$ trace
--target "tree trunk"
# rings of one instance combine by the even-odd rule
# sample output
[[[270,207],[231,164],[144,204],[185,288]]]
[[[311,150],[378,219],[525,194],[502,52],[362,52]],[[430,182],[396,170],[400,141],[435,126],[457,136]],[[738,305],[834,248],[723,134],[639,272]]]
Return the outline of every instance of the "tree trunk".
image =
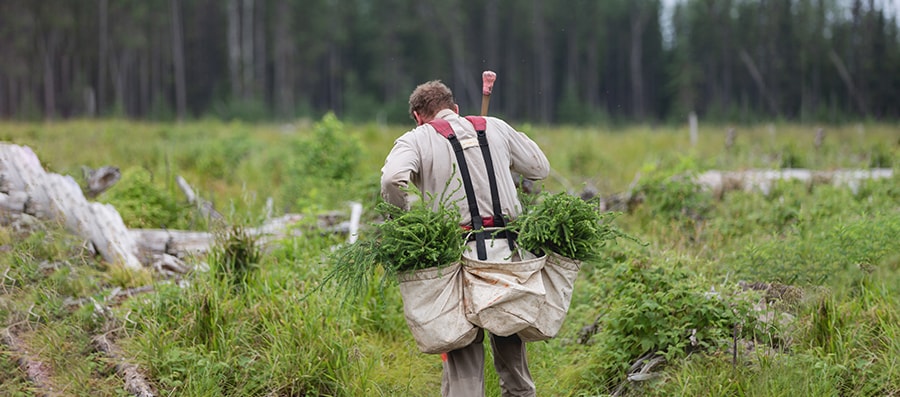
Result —
[[[171,7],[172,19],[171,23],[172,29],[172,43],[173,63],[175,78],[176,113],[179,121],[183,120],[186,115],[186,85],[185,76],[184,45],[182,36],[181,7],[180,0],[170,0]]]
[[[266,87],[268,77],[267,74],[266,32],[265,17],[266,11],[265,7],[267,2],[261,0],[256,6],[251,18],[254,21],[253,26],[253,54],[254,97],[262,101],[268,98]]]
[[[243,88],[241,82],[241,53],[240,30],[240,13],[239,2],[242,0],[228,0],[227,6],[228,10],[227,15],[228,51],[231,96],[233,100],[243,96]]]
[[[499,13],[499,0],[486,0],[485,7],[484,21],[483,25],[485,29],[484,36],[484,65],[485,69],[494,70],[501,65],[499,50],[500,46],[499,40],[500,36],[499,31],[500,26]]]
[[[96,106],[97,114],[103,114],[106,104],[107,78],[108,52],[108,0],[98,0],[98,18],[99,22],[98,31],[99,35],[98,42],[98,68],[97,83]]]
[[[58,35],[56,31],[51,31],[45,36],[41,42],[43,65],[43,75],[44,113],[46,118],[52,120],[56,114],[56,82],[55,67],[57,58],[56,55],[56,50],[58,42]]]
[[[252,98],[255,94],[255,88],[253,84],[254,74],[254,57],[253,24],[254,0],[243,0],[241,16],[241,45],[242,67],[242,76],[243,98],[248,99]]]
[[[868,116],[868,108],[863,97],[857,89],[852,77],[845,64],[836,52],[832,48],[828,54],[830,59],[835,66],[847,88],[849,94],[854,100],[863,116]]]
[[[342,113],[342,108],[343,100],[342,95],[343,85],[341,84],[342,78],[342,64],[340,54],[340,47],[334,40],[329,44],[327,60],[327,73],[328,95],[330,108],[339,115]]]
[[[580,84],[578,84],[580,75],[579,54],[580,48],[578,30],[574,28],[571,28],[566,31],[566,51],[565,64],[563,68],[566,72],[564,91],[575,90],[570,94],[574,94],[580,101],[583,98],[578,93]],[[571,26],[577,26],[577,20],[573,17],[569,21]]]
[[[586,74],[584,84],[587,92],[586,97],[591,111],[595,111],[600,106],[600,62],[599,49],[600,41],[598,37],[598,32],[591,31],[587,44],[586,63]]]
[[[126,98],[128,79],[128,73],[132,60],[133,55],[131,50],[123,49],[117,57],[113,57],[114,59],[112,63],[112,72],[114,76],[114,87],[116,102],[116,106],[121,108],[120,110],[124,113],[123,115],[127,114],[126,108],[127,110]]]
[[[445,34],[444,38],[450,47],[450,59],[453,83],[456,87],[455,95],[458,102],[464,100],[474,108],[480,103],[481,93],[481,85],[477,78],[477,71],[469,70],[467,52],[464,44],[467,36],[463,24],[464,16],[458,7],[449,7],[446,12],[441,13],[432,6],[428,10],[432,19],[436,17],[437,21]]]
[[[537,91],[532,93],[536,101],[535,107],[540,121],[544,123],[548,123],[552,120],[554,98],[553,89],[553,67],[552,62],[553,58],[552,49],[549,44],[549,39],[544,12],[544,3],[539,0],[532,0],[533,16],[533,29],[534,46],[533,51],[536,65],[535,72],[535,79]]]
[[[279,0],[276,6],[274,41],[275,51],[273,63],[274,74],[275,103],[276,111],[283,117],[291,117],[296,106],[293,93],[294,86],[293,71],[295,67],[295,46],[291,32],[290,6],[287,0]]]
[[[745,50],[741,49],[739,53],[740,58],[744,63],[756,84],[762,98],[765,99],[770,109],[774,114],[778,114],[778,109],[774,99],[772,97],[767,89],[763,76],[750,56]]]
[[[145,117],[150,114],[152,104],[151,100],[150,65],[150,55],[147,53],[151,50],[145,50],[140,54],[138,67],[139,81],[138,87],[139,95],[139,105],[138,110],[139,114]]]
[[[7,77],[4,73],[0,73],[0,118],[8,117],[11,113],[7,107],[7,96],[9,91],[6,87],[7,81]]]
[[[642,65],[643,45],[643,35],[648,17],[648,13],[643,5],[637,5],[638,9],[636,11],[632,11],[630,35],[630,76],[632,96],[632,110],[634,115],[638,121],[642,121],[645,116],[645,108],[643,72]]]

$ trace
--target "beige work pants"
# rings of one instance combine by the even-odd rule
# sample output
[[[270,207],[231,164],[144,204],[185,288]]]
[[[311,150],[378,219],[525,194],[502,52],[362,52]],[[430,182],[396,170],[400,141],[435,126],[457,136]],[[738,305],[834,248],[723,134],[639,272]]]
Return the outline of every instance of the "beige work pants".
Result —
[[[483,344],[484,332],[480,329],[474,342],[467,346],[447,353],[443,365],[442,388],[442,397],[475,397],[484,396],[484,349]],[[515,334],[507,337],[501,337],[489,333],[490,337],[495,369],[498,374],[503,397],[535,397],[535,387],[528,368],[525,343]]]

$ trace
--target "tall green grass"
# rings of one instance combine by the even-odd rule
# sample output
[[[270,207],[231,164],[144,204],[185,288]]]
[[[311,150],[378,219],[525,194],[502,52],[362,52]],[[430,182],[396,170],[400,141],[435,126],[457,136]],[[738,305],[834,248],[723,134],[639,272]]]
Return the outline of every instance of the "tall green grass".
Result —
[[[544,190],[576,192],[590,184],[604,195],[633,188],[646,202],[614,219],[617,226],[647,245],[621,240],[605,249],[599,259],[585,264],[575,287],[569,314],[557,338],[528,345],[530,365],[540,396],[608,395],[621,386],[622,395],[853,396],[900,394],[900,317],[900,245],[900,178],[864,184],[857,193],[836,187],[778,184],[769,195],[735,191],[718,200],[675,174],[707,170],[803,166],[818,169],[900,167],[895,125],[827,127],[823,146],[814,146],[816,126],[778,125],[740,128],[734,146],[724,147],[727,126],[701,126],[699,145],[691,147],[686,128],[628,127],[617,129],[521,126],[546,150],[555,171]],[[114,310],[121,324],[118,341],[164,395],[194,396],[307,395],[358,396],[434,396],[440,388],[441,358],[419,353],[406,327],[399,293],[394,286],[367,289],[354,305],[342,305],[341,292],[322,285],[328,253],[346,237],[318,231],[311,222],[297,228],[302,234],[262,248],[238,234],[224,235],[208,260],[210,270],[192,273],[179,282],[157,278],[155,293],[136,297]],[[184,124],[151,124],[120,121],[81,121],[52,124],[2,124],[2,138],[33,147],[49,170],[80,176],[82,166],[114,165],[149,175],[142,183],[158,196],[184,206],[172,178],[181,174],[236,225],[251,226],[262,221],[266,197],[275,199],[275,212],[299,211],[309,215],[346,208],[346,200],[362,201],[369,211],[378,200],[378,171],[392,143],[407,127],[344,124],[335,119],[279,126],[208,121]],[[66,312],[65,298],[100,297],[112,287],[145,284],[150,277],[110,267],[85,256],[80,242],[57,229],[19,235],[0,227],[0,264],[4,275],[0,316],[6,325],[22,322],[44,329],[34,340],[73,348],[47,358],[57,365],[78,361],[68,377],[93,371],[89,354],[76,354],[88,334],[105,324],[89,309]],[[658,353],[668,358],[656,378],[642,382],[625,381],[624,371],[644,353]],[[741,290],[740,283],[784,283],[801,292],[793,301],[772,299],[758,312],[765,293]],[[29,387],[9,363],[0,365],[1,390],[13,395]],[[110,379],[94,375],[90,381],[71,383],[79,389],[108,388]],[[499,384],[487,354],[487,395],[499,395]],[[357,153],[330,157],[326,154],[347,146]],[[792,320],[776,324],[760,318],[770,314]],[[68,263],[48,273],[43,262]],[[173,224],[186,227],[208,228],[200,221]],[[122,200],[110,191],[99,199]]]

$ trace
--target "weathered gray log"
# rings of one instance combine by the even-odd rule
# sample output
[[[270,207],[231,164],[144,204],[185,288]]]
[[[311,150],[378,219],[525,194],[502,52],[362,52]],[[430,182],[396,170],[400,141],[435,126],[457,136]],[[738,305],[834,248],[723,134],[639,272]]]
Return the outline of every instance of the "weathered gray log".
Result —
[[[39,218],[58,222],[74,233],[91,241],[96,249],[107,262],[120,264],[133,269],[140,268],[141,264],[135,255],[135,244],[117,211],[110,205],[87,201],[77,182],[71,177],[45,172],[36,154],[28,147],[9,144],[0,144],[0,173],[9,190],[0,201],[4,203],[4,209],[17,210],[24,192],[25,198],[21,211]]]
[[[128,298],[138,295],[152,292],[156,289],[154,285],[150,284],[132,288],[124,289],[117,287],[112,290],[103,298],[102,302],[104,305],[108,304],[113,305]],[[68,309],[75,309],[90,302],[96,302],[93,296],[89,297],[75,299],[70,297],[63,300],[63,305]]]
[[[216,210],[211,203],[197,196],[192,188],[183,177],[177,175],[176,182],[185,195],[189,203],[197,206],[200,210],[204,218],[219,221],[224,221],[224,216]]]
[[[104,335],[98,335],[93,338],[93,342],[96,349],[116,361],[115,368],[118,374],[124,379],[125,385],[125,390],[137,397],[155,397],[156,395],[139,368],[134,364],[127,362],[124,358],[119,348]]]
[[[148,258],[153,255],[162,254],[168,255],[181,259],[193,256],[201,256],[209,252],[217,240],[215,233],[210,232],[152,229],[133,229],[129,232],[136,243],[140,258]],[[271,219],[265,224],[256,228],[247,229],[249,235],[257,238],[261,244],[265,244],[282,239],[300,235],[300,231],[294,230],[293,226],[304,217],[298,214],[287,214],[280,217]],[[321,218],[323,223],[328,223],[330,218],[328,215]],[[145,263],[154,262],[148,259],[144,259]]]
[[[188,256],[205,254],[214,241],[214,236],[210,233],[206,232],[174,230],[154,229],[131,229],[129,232],[136,243],[141,257],[146,258],[150,255],[157,254],[166,254],[175,256],[179,258],[184,258]]]
[[[118,182],[121,177],[120,171],[117,167],[109,166],[104,166],[95,170],[85,169],[85,177],[87,181],[87,192],[88,197],[95,197],[108,189],[117,182]]]
[[[215,243],[216,234],[205,232],[151,229],[128,230],[115,208],[110,205],[87,201],[83,192],[72,177],[45,172],[34,152],[28,147],[9,144],[0,144],[0,213],[26,214],[40,219],[58,222],[77,235],[86,239],[107,262],[120,264],[135,269],[147,266],[164,273],[183,273],[191,269],[182,262],[186,257],[206,254]],[[301,231],[294,227],[304,216],[297,214],[288,214],[281,217],[270,219],[261,227],[248,229],[250,235],[256,237],[261,244],[300,235]],[[350,239],[355,238],[361,213],[361,205],[353,204],[350,222],[338,222],[344,215],[336,212],[319,216],[317,228],[331,232],[350,233]],[[213,219],[224,219],[211,205],[196,196],[188,183],[179,176],[177,181],[190,202],[197,203],[203,213]]]
[[[24,213],[26,204],[28,200],[28,195],[23,191],[13,191],[8,194],[4,193],[0,193],[0,210],[3,210],[11,212]]]
[[[718,197],[729,191],[757,191],[767,195],[771,193],[774,184],[780,181],[801,181],[809,186],[820,185],[829,185],[849,188],[856,195],[863,181],[893,178],[893,169],[883,168],[881,169],[818,171],[803,169],[764,170],[724,171],[708,171],[697,176],[695,182],[712,192]]]

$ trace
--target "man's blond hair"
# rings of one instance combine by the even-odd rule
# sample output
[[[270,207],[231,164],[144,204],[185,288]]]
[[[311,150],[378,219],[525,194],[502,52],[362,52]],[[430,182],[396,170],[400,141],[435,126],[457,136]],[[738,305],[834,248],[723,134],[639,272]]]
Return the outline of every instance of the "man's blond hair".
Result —
[[[410,96],[409,101],[409,114],[414,119],[413,112],[418,113],[420,117],[428,118],[432,118],[440,111],[444,109],[452,109],[455,104],[452,92],[449,88],[439,80],[432,80],[417,86]]]

